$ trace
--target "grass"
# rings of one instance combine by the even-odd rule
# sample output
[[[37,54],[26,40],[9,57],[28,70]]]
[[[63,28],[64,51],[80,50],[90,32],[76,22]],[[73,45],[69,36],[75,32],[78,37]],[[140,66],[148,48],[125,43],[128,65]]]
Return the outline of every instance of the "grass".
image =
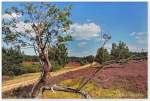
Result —
[[[49,92],[50,91],[45,91],[42,97],[43,98],[45,99],[50,98],[54,99],[55,98],[60,99],[69,98],[67,99],[74,98],[82,98],[80,95],[71,93],[63,92],[57,92],[57,91],[53,93]]]
[[[141,93],[137,93],[129,91],[124,90],[126,89],[119,88],[121,89],[117,88],[118,89],[114,88],[106,89],[99,87],[94,84],[94,82],[90,82],[82,89],[87,92],[88,92],[88,93],[91,97],[95,99],[106,98],[144,98],[144,95]],[[42,97],[43,98],[83,98],[83,97],[77,94],[62,92],[57,91],[53,92],[49,91],[45,91]],[[68,79],[70,80],[65,80],[59,83],[62,85],[65,85],[76,88],[79,87],[80,83],[79,84],[80,79]]]

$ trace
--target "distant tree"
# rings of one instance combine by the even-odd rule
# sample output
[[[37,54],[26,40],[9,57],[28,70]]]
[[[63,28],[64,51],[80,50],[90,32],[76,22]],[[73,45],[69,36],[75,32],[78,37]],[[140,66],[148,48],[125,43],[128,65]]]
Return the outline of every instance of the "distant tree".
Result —
[[[90,56],[86,56],[85,59],[85,61],[86,59],[88,63],[92,63],[94,59],[94,56],[92,55],[88,55]]]
[[[2,51],[2,75],[12,75],[10,76],[14,75],[18,75],[23,73],[24,72],[20,67],[20,62],[21,64],[23,60],[23,56],[21,52],[19,47],[15,48],[10,47],[12,48],[4,48],[3,46]]]
[[[124,59],[129,57],[130,55],[130,53],[127,45],[125,45],[127,44],[121,41],[120,40],[118,44],[114,43],[112,45],[111,56],[112,54],[112,59]]]
[[[58,59],[58,64],[62,66],[66,65],[64,64],[67,63],[68,59],[68,54],[67,47],[64,45],[66,44],[65,41],[68,40],[72,40],[72,37],[69,36],[64,38],[61,36],[56,37],[58,38],[58,42],[56,46],[57,51],[56,52],[56,56],[57,54],[56,59],[57,61]]]
[[[78,57],[69,57],[67,58],[67,62],[77,62],[81,64],[79,65],[83,65],[88,64],[93,62],[94,58],[94,56],[92,55],[88,55],[90,56]]]
[[[108,50],[102,47],[97,50],[97,54],[95,60],[96,61],[99,63],[102,63],[107,61],[111,59],[109,52],[107,51]]]
[[[35,62],[39,62],[38,56],[33,56],[24,54],[23,57],[23,61],[30,61]]]
[[[109,34],[103,34],[103,36],[102,36],[104,40],[104,41],[101,47],[99,49],[98,47],[97,53],[94,60],[102,64],[104,62],[110,60],[110,55],[106,48],[105,49],[105,45],[108,41],[109,39],[110,41],[111,37]]]
[[[69,36],[68,34],[64,34],[69,30],[70,26],[72,23],[70,19],[70,15],[71,6],[63,7],[65,8],[60,8],[54,4],[52,3],[42,3],[40,2],[36,3],[23,3],[25,4],[22,8],[12,7],[6,9],[5,13],[13,17],[10,21],[3,19],[2,22],[2,27],[3,41],[7,43],[11,43],[13,45],[18,45],[27,47],[34,48],[35,52],[39,58],[40,62],[42,66],[41,68],[42,72],[40,79],[34,86],[31,93],[31,97],[36,97],[39,92],[41,87],[46,84],[48,80],[47,81],[48,72],[52,70],[52,67],[48,57],[49,56],[48,51],[48,47],[50,47],[54,46],[59,42],[57,39],[58,36],[62,35],[63,38],[67,40],[64,41],[71,41],[67,38],[64,38]],[[18,16],[23,16],[20,18],[16,17]],[[22,26],[17,25],[22,23]],[[22,30],[24,31],[20,31],[20,29]],[[13,15],[15,14],[16,16]]]
[[[69,36],[64,38],[65,37],[59,36],[57,37],[58,41],[56,45],[57,46],[49,47],[49,51],[48,51],[50,55],[49,56],[50,61],[51,61],[53,66],[57,65],[56,66],[64,67],[64,66],[68,61],[68,51],[66,46],[66,42],[64,41],[68,40],[72,40],[72,37]],[[55,68],[54,66],[53,68]]]
[[[130,52],[131,55],[135,57],[147,57],[148,55],[148,53],[146,52]]]

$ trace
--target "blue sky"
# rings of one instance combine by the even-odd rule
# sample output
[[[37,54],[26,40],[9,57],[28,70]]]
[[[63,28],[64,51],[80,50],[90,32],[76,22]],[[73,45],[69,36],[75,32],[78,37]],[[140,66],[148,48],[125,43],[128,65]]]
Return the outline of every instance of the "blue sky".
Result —
[[[148,43],[147,40],[148,31],[147,27],[148,23],[147,18],[148,20],[147,9],[147,3],[145,2],[93,2],[65,2],[57,3],[59,2],[55,3],[61,7],[63,7],[69,5],[73,5],[73,9],[71,11],[72,16],[71,17],[72,22],[73,20],[73,24],[71,27],[71,33],[73,36],[74,40],[71,42],[67,44],[70,56],[80,56],[93,55],[95,54],[98,47],[100,47],[101,43],[100,39],[101,32],[105,32],[111,34],[112,38],[105,47],[109,49],[110,51],[112,42],[124,41],[128,45],[130,50],[133,51],[141,51],[143,47],[147,52]],[[10,3],[4,3],[2,4],[3,8],[7,8],[11,6],[16,6],[21,7],[19,3],[12,3],[8,2]],[[23,49],[27,55],[28,54],[33,55],[34,53],[32,49]]]

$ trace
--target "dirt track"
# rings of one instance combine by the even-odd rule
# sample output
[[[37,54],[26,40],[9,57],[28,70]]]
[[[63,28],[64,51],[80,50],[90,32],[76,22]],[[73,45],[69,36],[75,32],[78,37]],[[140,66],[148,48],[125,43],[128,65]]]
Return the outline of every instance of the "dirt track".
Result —
[[[18,77],[12,80],[9,80],[5,82],[3,82],[2,87],[2,92],[6,92],[10,90],[20,88],[18,87],[23,87],[28,85],[35,84],[33,83],[37,81],[39,76],[40,76],[40,73],[36,73],[34,74],[33,72],[31,76],[30,73],[28,77],[28,73],[26,76],[22,77]],[[53,72],[51,73],[52,77],[58,76],[68,72],[74,71],[89,67],[90,65],[89,63],[88,65],[82,66],[77,68],[69,69],[62,70],[57,72]]]

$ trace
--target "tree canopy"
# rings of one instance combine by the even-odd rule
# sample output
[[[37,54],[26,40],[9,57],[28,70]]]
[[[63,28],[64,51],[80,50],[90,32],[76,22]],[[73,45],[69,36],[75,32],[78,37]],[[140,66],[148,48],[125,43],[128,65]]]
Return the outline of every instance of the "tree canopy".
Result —
[[[11,20],[3,19],[2,23],[2,27],[3,41],[7,43],[12,43],[12,45],[29,46],[34,48],[37,53],[39,53],[43,50],[46,49],[47,46],[52,46],[58,44],[62,43],[60,42],[68,41],[72,38],[71,37],[69,34],[65,34],[69,28],[70,24],[72,24],[71,20],[68,18],[72,15],[70,14],[71,6],[66,7],[62,9],[58,7],[54,4],[50,3],[25,3],[23,7],[23,9],[15,7],[12,7],[8,9],[6,9],[5,13],[10,15],[13,18]],[[21,16],[19,17],[15,17],[12,15],[16,14],[16,16]],[[59,37],[61,38],[57,38],[57,37]]]
[[[127,44],[121,41],[120,40],[118,44],[114,43],[112,45],[111,56],[112,54],[112,59],[124,59],[129,57],[130,55],[129,49],[127,45],[125,45]]]

